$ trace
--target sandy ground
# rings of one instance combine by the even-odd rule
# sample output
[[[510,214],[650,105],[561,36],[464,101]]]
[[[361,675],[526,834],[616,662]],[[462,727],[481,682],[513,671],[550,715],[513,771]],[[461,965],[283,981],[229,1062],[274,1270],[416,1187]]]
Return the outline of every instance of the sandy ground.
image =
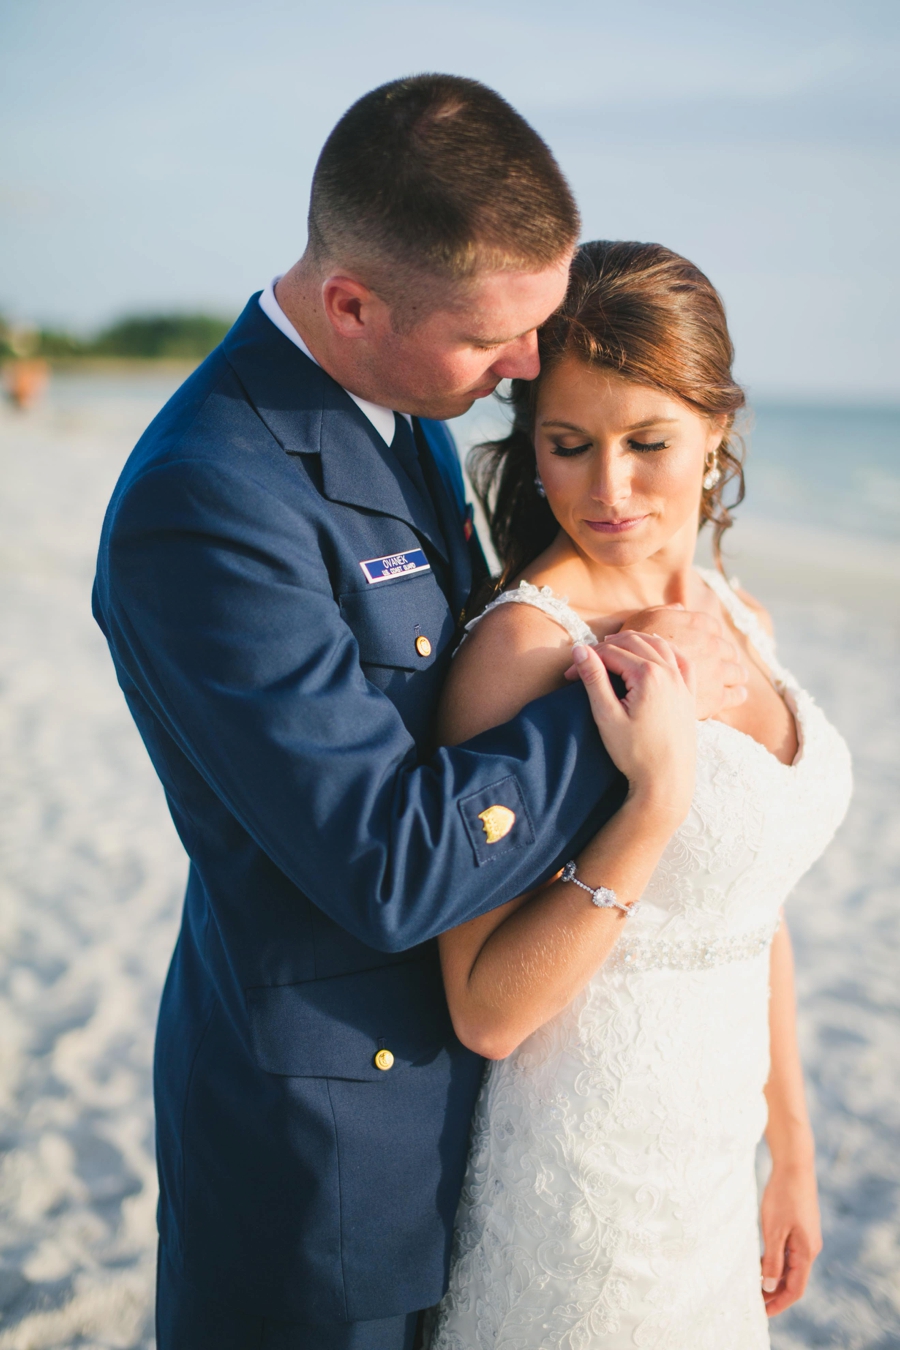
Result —
[[[102,512],[123,458],[166,390],[149,379],[139,388],[98,381],[89,401],[76,384],[57,387],[47,405],[26,417],[0,410],[0,764],[0,1350],[152,1346],[155,1187],[149,1078],[155,1008],[177,926],[186,863],[88,608],[93,559]],[[839,550],[831,540],[746,526],[736,537],[736,571],[773,607],[785,660],[817,696],[851,742],[858,786],[851,813],[831,851],[801,886],[789,911],[798,951],[802,1036],[820,1152],[826,1244],[808,1299],[772,1327],[776,1350],[818,1346],[884,1350],[900,1346],[900,1030],[898,982],[900,848],[899,549],[863,543]]]

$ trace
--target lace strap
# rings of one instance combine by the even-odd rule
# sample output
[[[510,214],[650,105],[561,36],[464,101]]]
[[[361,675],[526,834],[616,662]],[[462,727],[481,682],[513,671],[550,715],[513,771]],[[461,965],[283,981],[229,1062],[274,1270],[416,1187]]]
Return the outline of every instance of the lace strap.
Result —
[[[697,573],[716,595],[738,629],[749,639],[779,684],[793,685],[793,679],[778,660],[774,640],[762,625],[758,616],[736,593],[740,583],[736,577],[729,582],[716,569],[696,568]]]
[[[502,604],[513,603],[527,604],[540,610],[566,630],[573,643],[579,642],[592,646],[597,644],[598,639],[591,629],[575,612],[568,603],[567,598],[557,596],[549,586],[537,587],[522,579],[517,589],[503,592],[487,605],[484,611],[465,626],[465,632],[469,631],[488,613]]]

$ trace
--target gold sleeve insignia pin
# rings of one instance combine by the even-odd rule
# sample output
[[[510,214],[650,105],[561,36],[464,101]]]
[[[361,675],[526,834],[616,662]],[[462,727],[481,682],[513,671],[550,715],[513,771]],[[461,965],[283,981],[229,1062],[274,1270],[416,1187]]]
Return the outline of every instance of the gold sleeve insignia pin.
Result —
[[[478,819],[481,820],[487,843],[492,844],[497,842],[506,836],[514,825],[516,818],[515,812],[502,805],[496,804],[490,806],[478,814]]]

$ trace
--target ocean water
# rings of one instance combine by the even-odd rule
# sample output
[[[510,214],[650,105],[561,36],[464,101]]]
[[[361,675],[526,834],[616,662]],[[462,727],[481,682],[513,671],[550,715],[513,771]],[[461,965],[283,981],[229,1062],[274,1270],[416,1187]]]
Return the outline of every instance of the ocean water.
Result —
[[[842,533],[900,542],[900,408],[794,406],[761,403],[753,412],[748,433],[747,479],[748,483],[747,513],[782,522],[822,527]]]

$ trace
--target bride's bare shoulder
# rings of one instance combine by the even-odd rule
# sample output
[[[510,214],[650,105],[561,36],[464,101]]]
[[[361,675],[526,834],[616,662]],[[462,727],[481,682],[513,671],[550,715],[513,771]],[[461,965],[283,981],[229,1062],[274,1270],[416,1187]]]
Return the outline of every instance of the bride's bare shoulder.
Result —
[[[506,603],[489,610],[467,635],[455,654],[443,692],[438,721],[438,737],[440,744],[456,744],[513,718],[527,703],[565,684],[563,675],[571,660],[571,640],[565,630],[545,613],[530,604]]]

